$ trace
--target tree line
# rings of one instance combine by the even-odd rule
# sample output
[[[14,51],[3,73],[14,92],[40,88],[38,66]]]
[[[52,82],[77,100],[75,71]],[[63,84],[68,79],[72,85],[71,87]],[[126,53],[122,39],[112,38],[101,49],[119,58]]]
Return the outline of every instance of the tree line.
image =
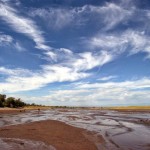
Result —
[[[5,107],[16,108],[26,106],[26,102],[25,104],[20,98],[17,99],[13,97],[9,97],[7,98],[5,94],[0,94],[0,107]]]

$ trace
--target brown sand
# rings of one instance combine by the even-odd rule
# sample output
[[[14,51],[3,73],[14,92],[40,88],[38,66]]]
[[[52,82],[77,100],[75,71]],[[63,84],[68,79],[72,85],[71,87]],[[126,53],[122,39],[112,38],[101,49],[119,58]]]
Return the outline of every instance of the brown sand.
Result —
[[[55,146],[54,147],[58,150],[95,150],[97,149],[91,137],[92,137],[92,132],[90,136],[89,131],[87,136],[86,137],[87,133],[85,130],[79,128],[73,127],[64,123],[58,121],[54,121],[48,120],[46,121],[40,121],[27,124],[17,125],[10,126],[8,127],[4,127],[0,128],[0,137],[11,138],[29,139],[30,140],[41,141],[49,145]],[[99,142],[104,142],[102,137],[99,137]]]

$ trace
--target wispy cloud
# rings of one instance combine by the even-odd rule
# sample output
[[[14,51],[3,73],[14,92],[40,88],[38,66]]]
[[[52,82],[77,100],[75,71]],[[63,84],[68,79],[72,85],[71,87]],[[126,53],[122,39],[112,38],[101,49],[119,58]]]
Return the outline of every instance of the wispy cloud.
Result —
[[[107,81],[112,79],[116,79],[118,77],[116,76],[105,76],[107,77],[102,77],[97,80],[103,81]]]
[[[62,49],[59,51],[63,51],[64,54],[65,52],[66,57],[63,61],[58,64],[50,65],[45,65],[41,66],[41,69],[36,71],[32,71],[25,69],[19,69],[21,68],[15,69],[10,69],[3,67],[0,68],[0,72],[6,75],[5,82],[0,82],[0,91],[5,90],[9,92],[25,91],[30,90],[37,89],[47,85],[47,84],[55,82],[59,82],[70,81],[70,82],[85,78],[91,75],[92,75],[92,73],[88,73],[85,71],[92,69],[97,66],[102,66],[112,60],[113,57],[106,52],[103,52],[99,54],[93,54],[89,52],[87,53],[81,53],[77,55],[74,56],[72,52],[70,50],[66,49]],[[72,58],[68,57],[66,56],[72,56]]]
[[[19,43],[21,42],[16,41],[12,36],[1,33],[0,34],[0,46],[6,46],[4,47],[9,46],[12,48],[13,48],[18,51],[21,52],[27,50]]]
[[[73,13],[69,10],[62,8],[58,9],[60,8],[51,8],[45,9],[47,8],[43,9],[45,8],[41,9],[35,9],[31,11],[30,10],[30,15],[34,17],[34,16],[38,16],[48,23],[47,25],[51,26],[54,29],[61,29],[66,26],[67,26],[72,23],[72,22],[74,18]]]
[[[50,47],[45,44],[45,40],[43,36],[43,33],[33,20],[27,18],[20,15],[18,11],[10,6],[6,3],[5,4],[1,3],[0,4],[0,18],[4,20],[8,25],[16,31],[16,32],[21,33],[27,36],[35,42],[36,46],[36,48],[44,50],[51,50],[51,47]]]
[[[33,17],[37,16],[43,19],[47,22],[47,20],[49,20],[48,25],[49,25],[54,28],[59,29],[61,29],[69,25],[76,25],[74,26],[85,25],[89,20],[89,22],[93,19],[98,20],[97,22],[98,24],[102,24],[102,22],[105,26],[105,30],[111,29],[124,20],[128,20],[131,17],[134,10],[130,9],[126,9],[121,6],[114,3],[105,3],[105,5],[101,6],[83,5],[85,6],[79,7],[61,8],[57,8],[49,7],[51,8],[34,9],[30,10],[30,15]]]
[[[148,36],[143,32],[131,30],[128,30],[124,32],[120,34],[121,33],[105,34],[99,34],[94,37],[93,37],[87,41],[88,46],[89,46],[93,49],[99,48],[104,49],[111,52],[116,54],[117,55],[118,55],[126,51],[127,52],[131,55],[141,52],[144,52],[148,54],[148,56],[150,52],[149,50],[150,40],[149,36]]]
[[[102,66],[107,63],[113,60],[113,56],[107,52],[106,51],[102,51],[98,54],[92,54],[91,52],[87,52],[79,54],[80,58],[75,60],[75,62],[74,62],[72,67],[79,71],[79,70],[83,71],[85,70],[89,70],[97,66]]]
[[[46,65],[41,68],[44,68],[36,72],[34,70],[34,72],[29,70],[19,69],[7,69],[3,67],[0,68],[1,75],[2,74],[6,74],[4,75],[8,77],[2,82],[0,82],[0,91],[6,90],[4,91],[8,92],[11,92],[26,91],[40,88],[48,84],[49,83],[57,82],[70,81],[75,81],[82,78],[89,76],[89,74],[87,73],[74,71],[74,70],[70,68],[57,65],[46,66]]]
[[[42,18],[47,22],[48,19],[49,21],[50,26],[58,29],[63,28],[69,25],[70,26],[76,26],[76,23],[80,24],[84,23],[85,26],[88,25],[88,22],[93,22],[93,18],[94,19],[98,25],[102,25],[105,27],[104,28],[100,26],[100,33],[89,39],[89,41],[87,47],[98,48],[103,48],[101,49],[112,51],[112,53],[116,50],[117,55],[127,50],[131,45],[131,49],[130,54],[135,54],[139,52],[145,52],[148,54],[147,57],[149,57],[149,36],[145,34],[145,23],[149,18],[149,11],[144,9],[140,9],[136,7],[135,3],[133,3],[130,0],[125,2],[122,1],[119,3],[108,2],[101,6],[99,6],[85,5],[81,7],[59,8],[52,8],[54,7],[38,9],[30,10],[31,14],[32,17],[38,16]],[[135,23],[140,23],[141,25],[140,31],[138,28],[125,30],[121,32],[113,32],[109,34],[106,32],[109,30],[114,30],[117,25],[124,25],[125,28],[128,27],[128,23],[132,22],[134,20]],[[138,17],[135,16],[139,13]],[[57,19],[52,19],[55,17]],[[63,13],[63,18],[62,16]]]
[[[32,72],[30,70],[26,69],[19,68],[15,69],[9,69],[4,67],[0,67],[0,73],[5,75],[9,76],[13,75],[11,76],[21,76],[19,77],[23,76],[32,75]]]
[[[150,88],[150,79],[148,78],[144,78],[137,80],[133,80],[121,82],[114,82],[98,83],[94,83],[90,84],[90,83],[83,84],[78,86],[78,88],[82,89],[86,89],[99,88],[103,88],[108,89],[113,88],[111,89],[116,88],[122,88],[128,90],[133,90],[145,88]]]
[[[1,33],[0,34],[0,45],[2,45],[9,44],[13,42],[13,38],[9,35],[8,35]]]
[[[107,2],[103,5],[101,6],[85,5],[81,7],[59,8],[53,8],[53,7],[38,9],[30,10],[32,18],[33,17],[37,16],[41,18],[42,18],[47,22],[48,19],[49,21],[48,25],[49,24],[50,26],[58,29],[63,28],[69,25],[70,26],[76,26],[76,22],[78,24],[82,24],[82,22],[85,26],[87,25],[91,22],[96,22],[96,24],[100,26],[99,30],[100,30],[99,34],[96,35],[88,40],[87,44],[87,48],[91,47],[92,48],[96,49],[101,48],[102,50],[111,51],[113,54],[115,50],[115,55],[118,55],[125,51],[128,51],[129,46],[131,50],[128,54],[135,54],[139,52],[145,52],[147,53],[147,57],[148,59],[150,55],[149,52],[149,37],[145,32],[145,21],[146,23],[149,17],[149,11],[144,9],[140,9],[130,0],[125,2],[121,1],[117,3],[113,2]],[[108,30],[114,30],[117,25],[122,25],[126,28],[131,21],[132,23],[133,19],[135,23],[139,23],[142,25],[141,26],[140,30],[136,28],[134,29],[128,29],[121,32],[120,31],[107,33]],[[138,17],[135,16],[139,13]],[[105,27],[101,27],[102,24]],[[52,19],[55,17],[57,19]],[[63,13],[63,18],[62,16]]]
[[[14,46],[17,51],[22,52],[27,50],[18,42],[17,42],[13,44],[15,45]]]
[[[106,5],[99,7],[97,7],[91,6],[91,11],[93,12],[97,12],[100,16],[103,21],[102,21],[105,25],[104,30],[108,30],[113,28],[117,25],[123,21],[127,21],[128,19],[132,17],[133,12],[134,12],[132,8],[128,9],[125,8],[120,5],[113,3],[106,3]]]

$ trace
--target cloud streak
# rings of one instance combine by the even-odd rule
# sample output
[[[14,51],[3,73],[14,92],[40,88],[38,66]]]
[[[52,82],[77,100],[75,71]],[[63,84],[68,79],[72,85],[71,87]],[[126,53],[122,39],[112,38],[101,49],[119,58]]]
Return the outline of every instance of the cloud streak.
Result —
[[[36,46],[36,48],[48,51],[49,50],[52,48],[50,47],[45,44],[45,40],[43,36],[43,33],[36,24],[35,22],[30,19],[24,17],[20,15],[18,11],[7,4],[0,3],[0,18],[4,20],[10,27],[16,31],[16,32],[21,33],[27,36],[35,42]]]
[[[150,40],[149,36],[148,36],[143,32],[136,31],[132,30],[128,30],[120,34],[116,33],[110,34],[99,34],[94,37],[93,37],[87,41],[86,40],[88,47],[89,45],[92,49],[96,49],[99,48],[104,49],[108,51],[117,54],[115,55],[119,55],[122,53],[126,51],[127,52],[131,55],[136,54],[140,52],[144,52],[150,55]]]
[[[97,80],[103,81],[107,81],[112,79],[116,79],[118,77],[116,76],[107,76],[105,77],[100,78]]]
[[[38,89],[50,83],[57,82],[71,81],[75,81],[81,78],[85,78],[85,77],[89,76],[89,74],[80,72],[73,71],[72,69],[66,67],[58,66],[43,66],[43,70],[38,71],[40,72],[35,72],[37,73],[28,70],[18,69],[13,70],[2,67],[0,68],[0,72],[10,77],[6,78],[5,82],[0,82],[0,91],[3,92],[1,91],[5,90],[5,92],[11,92],[26,91],[31,90]]]

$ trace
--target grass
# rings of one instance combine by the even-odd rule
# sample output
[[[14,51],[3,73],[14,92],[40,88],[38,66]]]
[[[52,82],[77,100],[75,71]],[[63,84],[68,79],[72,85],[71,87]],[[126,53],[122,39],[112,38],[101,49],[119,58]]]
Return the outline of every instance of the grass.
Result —
[[[119,110],[150,110],[150,106],[118,106],[114,107],[105,107],[106,109]]]

